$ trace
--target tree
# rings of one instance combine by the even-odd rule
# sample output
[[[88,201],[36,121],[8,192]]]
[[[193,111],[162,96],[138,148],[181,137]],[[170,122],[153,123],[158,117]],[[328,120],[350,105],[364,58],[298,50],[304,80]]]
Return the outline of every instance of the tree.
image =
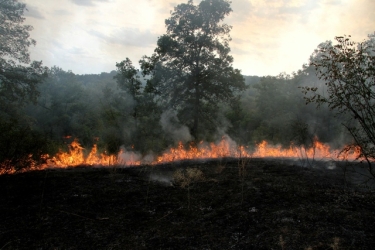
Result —
[[[317,87],[307,87],[303,88],[306,98],[307,103],[313,102],[320,106],[325,103],[338,114],[347,114],[351,117],[344,125],[354,139],[354,143],[349,148],[360,147],[360,158],[365,158],[368,163],[370,173],[375,177],[375,173],[372,164],[375,159],[375,41],[374,36],[369,36],[368,40],[358,44],[350,40],[350,36],[340,36],[335,38],[338,44],[334,45],[330,42],[322,43],[314,53],[310,60],[311,65],[315,66],[318,77],[325,82],[327,94],[327,96],[319,92]]]
[[[25,65],[31,62],[28,50],[29,46],[36,44],[35,40],[31,39],[29,33],[32,29],[32,26],[22,24],[25,19],[23,15],[26,5],[15,0],[1,0],[0,3],[0,101],[1,111],[9,115],[14,116],[15,108],[23,105],[29,101],[35,102],[38,95],[37,85],[41,80],[45,70],[42,66],[42,63],[34,61],[28,66]]]
[[[127,142],[133,146],[131,147],[144,153],[150,150],[155,151],[160,151],[162,142],[161,136],[162,134],[161,127],[158,121],[159,121],[161,113],[160,107],[155,99],[155,93],[151,86],[152,86],[151,79],[145,79],[148,83],[145,89],[139,74],[139,70],[134,67],[130,59],[128,58],[119,63],[116,63],[117,73],[113,78],[117,80],[118,87],[126,92],[126,94],[121,96],[132,101],[131,115],[133,122],[130,141]]]
[[[78,82],[74,73],[70,71],[67,72],[58,67],[55,66],[48,69],[48,77],[39,86],[38,91],[40,95],[37,102],[37,106],[31,104],[28,108],[28,114],[32,114],[40,130],[52,139],[60,139],[67,136],[71,136],[75,137],[80,136],[80,143],[84,141],[85,134],[78,128],[82,128],[87,123],[93,122],[88,119],[89,112],[89,108],[86,91],[84,91],[83,85]]]
[[[30,155],[36,158],[40,155],[40,147],[41,143],[37,134],[32,132],[30,126],[30,121],[24,113],[22,108],[29,102],[36,102],[38,94],[37,87],[38,83],[43,79],[45,70],[42,66],[41,62],[32,62],[29,66],[30,59],[28,50],[29,46],[36,44],[35,40],[31,39],[29,33],[33,28],[28,25],[22,25],[25,19],[23,15],[26,5],[18,2],[17,0],[0,0],[0,126],[1,130],[0,141],[0,168],[4,166],[17,166],[22,167],[31,163]]]
[[[131,60],[127,57],[125,60],[119,63],[116,63],[117,71],[118,72],[114,77],[117,81],[118,84],[120,88],[124,89],[126,92],[132,96],[134,100],[137,100],[138,98],[141,94],[141,86],[142,84],[140,80],[138,75],[138,71],[132,64]]]
[[[179,4],[165,21],[167,33],[158,38],[156,52],[150,57],[145,57],[140,61],[143,72],[147,74],[151,72],[154,80],[148,82],[147,88],[159,93],[167,108],[177,110],[180,121],[186,124],[190,129],[195,140],[201,139],[203,135],[203,125],[214,127],[219,103],[228,102],[240,91],[245,89],[244,80],[239,70],[232,67],[233,57],[229,55],[230,50],[229,43],[231,26],[221,23],[225,17],[232,11],[229,0],[203,0],[198,6],[194,5],[192,0],[190,0],[185,4]]]

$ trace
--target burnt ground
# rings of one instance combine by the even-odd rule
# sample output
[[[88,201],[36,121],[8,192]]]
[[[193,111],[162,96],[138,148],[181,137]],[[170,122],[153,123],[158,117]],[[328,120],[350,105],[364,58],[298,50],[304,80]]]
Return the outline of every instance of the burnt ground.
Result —
[[[88,168],[82,167],[64,170],[47,170],[0,176],[0,249],[205,249],[375,249],[375,191],[344,182],[342,169],[338,167],[329,171],[323,166],[315,168],[298,166],[281,161],[253,159],[244,163],[246,174],[240,176],[238,160],[227,159],[222,161],[191,162],[183,162],[152,167],[148,166],[129,168]],[[201,169],[204,178],[191,182],[189,186],[182,187],[172,180],[175,169]]]

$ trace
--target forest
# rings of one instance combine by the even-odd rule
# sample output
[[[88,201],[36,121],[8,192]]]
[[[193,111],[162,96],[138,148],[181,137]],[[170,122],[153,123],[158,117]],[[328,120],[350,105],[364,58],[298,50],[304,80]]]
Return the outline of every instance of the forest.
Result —
[[[333,52],[339,55],[347,52],[343,46],[349,46],[349,52],[362,58],[366,51],[352,49],[356,44],[348,39],[337,37],[338,44],[333,45],[331,41],[322,42],[309,58],[309,62],[291,74],[280,73],[276,76],[244,76],[239,69],[234,69],[229,44],[231,27],[222,22],[231,11],[230,2],[222,0],[217,2],[203,1],[196,7],[192,1],[177,6],[169,19],[165,20],[167,32],[158,39],[154,54],[142,57],[137,67],[125,54],[123,62],[114,62],[116,70],[99,74],[79,75],[56,66],[48,68],[35,61],[31,62],[28,47],[37,43],[28,35],[32,27],[22,24],[24,20],[22,15],[26,5],[11,1],[2,5],[4,29],[8,30],[4,39],[8,39],[1,51],[0,80],[0,129],[0,165],[2,169],[12,168],[19,169],[42,163],[47,155],[52,156],[59,152],[68,150],[71,141],[78,141],[87,154],[94,144],[99,152],[115,154],[121,149],[143,155],[157,155],[178,144],[195,145],[200,142],[217,142],[224,136],[228,136],[238,144],[250,148],[264,141],[274,145],[308,147],[318,140],[329,145],[334,149],[341,149],[346,145],[360,145],[364,153],[371,158],[373,153],[371,141],[367,142],[362,135],[366,129],[356,130],[359,124],[355,121],[361,114],[342,111],[340,104],[330,102],[335,93],[331,91],[329,81],[340,74],[351,79],[362,73],[345,75],[345,71],[339,71],[331,77],[326,72],[333,72],[326,63],[336,63],[334,55],[325,61],[325,53]],[[370,34],[365,42],[361,43],[371,49],[374,43],[374,36]],[[363,76],[365,81],[371,83],[371,60],[367,67],[370,76]],[[369,116],[365,119],[371,120],[372,101]],[[325,94],[332,98],[324,99]],[[374,128],[370,123],[370,132]],[[364,150],[368,145],[369,151]]]
[[[191,0],[176,6],[165,21],[166,32],[157,39],[154,52],[133,63],[125,54],[122,61],[113,63],[114,71],[82,75],[58,66],[48,67],[30,58],[29,47],[37,44],[30,36],[32,26],[24,24],[26,5],[16,0],[0,0],[0,249],[302,249],[373,249],[375,244],[375,167],[375,32],[362,42],[355,41],[348,35],[334,37],[335,41],[322,41],[302,66],[291,74],[281,73],[275,76],[250,76],[233,67],[234,57],[230,55],[231,27],[222,21],[232,12],[229,0],[203,0],[197,5]],[[273,154],[273,152],[292,152],[292,154]]]
[[[157,154],[168,148],[175,145],[182,139],[186,144],[192,138],[184,124],[179,123],[179,119],[176,114],[163,108],[156,99],[147,99],[139,104],[115,79],[120,73],[116,71],[94,75],[76,75],[72,72],[57,67],[48,68],[48,75],[37,87],[39,95],[35,104],[28,104],[12,112],[12,119],[2,121],[1,146],[1,160],[16,159],[32,154],[36,157],[46,153],[53,155],[61,149],[67,149],[67,145],[76,137],[84,148],[91,149],[93,144],[97,144],[99,150],[114,154],[118,152],[121,146],[146,155],[151,151]],[[256,76],[244,76],[246,89],[228,104],[221,104],[217,120],[204,127],[204,135],[203,140],[210,141],[220,140],[223,135],[228,135],[239,144],[250,146],[265,140],[273,144],[281,144],[287,148],[290,144],[310,146],[315,138],[338,148],[351,141],[341,124],[344,117],[335,117],[326,106],[318,109],[313,105],[307,105],[300,87],[322,84],[317,78],[312,67],[307,67],[292,75],[285,75],[260,77]],[[143,92],[145,80],[139,90]]]

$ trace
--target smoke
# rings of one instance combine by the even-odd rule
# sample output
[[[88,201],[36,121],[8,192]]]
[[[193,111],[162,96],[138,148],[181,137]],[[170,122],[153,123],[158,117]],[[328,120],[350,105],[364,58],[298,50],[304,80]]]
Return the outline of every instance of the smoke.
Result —
[[[229,130],[232,126],[231,122],[226,118],[224,112],[223,113],[223,109],[220,108],[218,114],[217,112],[217,116],[216,123],[217,121],[216,133],[216,137],[220,138],[224,136],[228,136],[227,134],[228,128]]]
[[[172,110],[168,110],[164,112],[163,112],[160,119],[160,123],[162,127],[163,131],[170,135],[173,139],[175,141],[187,142],[192,140],[193,139],[192,135],[191,135],[188,127],[184,125],[181,125],[177,116],[176,112]]]
[[[153,173],[149,175],[150,180],[158,182],[162,184],[163,185],[168,186],[172,186],[172,184],[173,178],[171,174],[170,175],[158,173]]]
[[[122,146],[119,153],[118,154],[118,161],[120,165],[127,165],[125,166],[137,165],[141,162],[142,158],[142,155],[136,152],[130,151],[128,151]]]

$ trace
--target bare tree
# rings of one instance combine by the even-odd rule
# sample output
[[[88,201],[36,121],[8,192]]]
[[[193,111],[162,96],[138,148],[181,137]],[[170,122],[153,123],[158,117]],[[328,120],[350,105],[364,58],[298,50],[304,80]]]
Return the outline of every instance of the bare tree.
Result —
[[[345,114],[350,117],[348,121],[343,124],[353,137],[353,143],[344,150],[359,149],[358,159],[361,158],[366,160],[370,174],[375,178],[374,164],[375,156],[375,35],[369,35],[367,40],[360,43],[352,42],[349,36],[343,36],[335,37],[337,44],[332,46],[332,42],[321,43],[318,48],[311,57],[310,64],[314,66],[319,79],[325,82],[327,95],[319,92],[317,87],[302,87],[307,103],[315,102],[318,107],[323,104],[327,104],[337,114]]]

